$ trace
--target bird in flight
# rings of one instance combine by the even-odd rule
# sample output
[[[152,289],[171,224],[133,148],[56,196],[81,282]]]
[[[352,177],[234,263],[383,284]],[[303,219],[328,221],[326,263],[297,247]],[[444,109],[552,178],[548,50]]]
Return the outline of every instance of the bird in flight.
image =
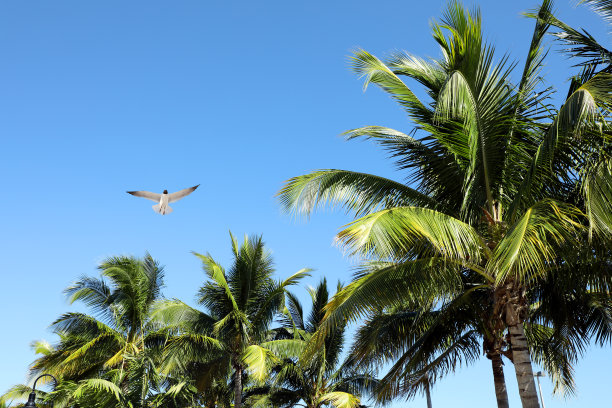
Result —
[[[154,193],[146,191],[126,191],[130,194],[138,197],[142,197],[158,203],[158,204],[152,206],[154,211],[162,215],[165,215],[170,213],[174,210],[167,204],[175,202],[188,195],[198,188],[199,184],[196,186],[184,189],[174,193],[168,194],[168,190],[164,190],[162,194]]]

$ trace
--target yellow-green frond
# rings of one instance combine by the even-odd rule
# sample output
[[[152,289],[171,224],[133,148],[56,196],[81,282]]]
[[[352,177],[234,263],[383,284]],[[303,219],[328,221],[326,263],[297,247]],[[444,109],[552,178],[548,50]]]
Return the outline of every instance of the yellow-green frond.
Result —
[[[457,260],[463,260],[478,263],[481,258],[488,255],[488,249],[477,231],[469,225],[455,218],[439,212],[425,208],[415,207],[400,207],[380,211],[361,218],[347,225],[337,236],[337,241],[352,254],[372,255],[382,259],[404,259],[409,255],[417,254],[421,256],[439,256]]]
[[[510,276],[521,281],[548,270],[545,265],[555,261],[556,251],[562,244],[566,244],[576,240],[578,231],[583,228],[579,222],[582,214],[576,207],[549,200],[540,202],[528,209],[518,221],[512,226],[508,232],[495,248],[492,259],[487,266],[487,270],[491,275],[495,276],[498,283],[502,282]]]
[[[331,392],[323,395],[319,398],[319,403],[324,404],[330,404],[336,408],[354,408],[358,407],[360,403],[360,398],[352,394],[344,392]]]
[[[272,351],[261,346],[257,345],[252,345],[247,347],[242,356],[242,360],[253,379],[262,384],[267,378],[273,365],[279,362],[279,360]]]

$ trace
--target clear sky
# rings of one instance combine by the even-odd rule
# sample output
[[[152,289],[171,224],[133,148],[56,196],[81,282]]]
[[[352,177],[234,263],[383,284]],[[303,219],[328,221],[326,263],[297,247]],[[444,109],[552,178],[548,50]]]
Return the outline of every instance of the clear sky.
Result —
[[[0,272],[2,279],[0,302],[0,394],[13,384],[24,381],[33,355],[28,345],[34,339],[55,340],[46,327],[62,313],[79,309],[66,303],[61,291],[82,274],[96,274],[96,264],[106,256],[124,254],[143,255],[147,250],[166,267],[166,297],[177,297],[191,303],[205,276],[191,251],[208,252],[225,264],[231,259],[228,232],[262,234],[274,255],[279,276],[285,277],[305,266],[317,269],[305,284],[313,285],[324,275],[330,282],[350,280],[352,265],[331,242],[334,235],[350,218],[341,213],[328,211],[314,215],[310,221],[296,221],[281,213],[275,194],[287,178],[320,168],[339,168],[369,172],[402,180],[379,148],[367,142],[345,142],[338,136],[343,130],[368,125],[383,125],[407,131],[411,128],[400,108],[377,88],[362,92],[362,84],[348,68],[347,55],[358,46],[380,56],[395,50],[406,50],[420,56],[440,56],[430,35],[429,22],[441,14],[445,1],[352,0],[316,1],[116,1],[29,1],[5,0],[0,3],[0,171],[5,198],[0,203]],[[519,14],[536,6],[537,0],[480,1],[487,38],[496,45],[499,57],[505,52],[522,62],[532,34],[533,23]],[[489,361],[485,358],[438,383],[433,390],[433,406],[487,407],[496,405]],[[551,395],[550,381],[542,383],[547,408],[599,406],[610,400],[605,389],[612,360],[609,348],[591,350],[576,368],[578,396],[565,400]],[[125,190],[176,190],[200,183],[202,187],[175,206],[172,215],[160,216],[151,211],[151,202],[127,195]],[[576,9],[573,2],[557,0],[558,15],[572,25],[585,27],[605,44],[610,43],[605,24],[583,7]],[[571,62],[553,52],[544,71],[547,79],[564,95]],[[512,406],[519,406],[512,365],[505,365]],[[423,398],[394,406],[426,406]]]

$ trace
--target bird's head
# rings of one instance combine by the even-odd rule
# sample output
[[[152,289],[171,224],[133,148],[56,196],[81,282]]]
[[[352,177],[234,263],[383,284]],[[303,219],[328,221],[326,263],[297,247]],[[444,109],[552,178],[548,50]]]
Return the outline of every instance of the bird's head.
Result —
[[[168,192],[169,191],[165,190],[164,189],[163,194],[168,194]]]

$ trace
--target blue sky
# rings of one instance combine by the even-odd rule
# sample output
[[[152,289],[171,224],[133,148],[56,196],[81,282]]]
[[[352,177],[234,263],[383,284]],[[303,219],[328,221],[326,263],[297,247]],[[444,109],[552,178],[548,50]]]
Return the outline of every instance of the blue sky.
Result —
[[[143,255],[147,250],[166,267],[166,295],[191,302],[204,277],[197,260],[189,251],[208,252],[225,264],[230,261],[229,234],[261,233],[274,255],[279,276],[285,277],[305,266],[317,269],[305,284],[313,285],[324,275],[331,281],[350,281],[352,263],[331,243],[334,235],[349,218],[341,213],[328,211],[314,215],[308,222],[283,215],[274,196],[285,179],[319,168],[351,169],[401,179],[380,149],[366,142],[345,142],[338,135],[344,130],[366,125],[382,125],[410,131],[410,125],[399,107],[377,88],[362,92],[362,84],[348,68],[347,55],[358,46],[380,56],[395,50],[406,50],[420,56],[439,57],[439,50],[430,36],[429,21],[440,16],[445,2],[379,1],[224,1],[28,1],[6,0],[0,3],[0,120],[2,189],[8,198],[0,204],[2,292],[0,298],[0,325],[5,331],[0,341],[0,392],[24,380],[33,355],[27,344],[36,339],[54,340],[46,327],[62,313],[79,309],[66,303],[61,291],[81,274],[95,274],[97,262],[108,256],[122,254]],[[497,48],[499,58],[505,52],[522,61],[531,37],[533,22],[519,15],[537,5],[537,0],[481,1],[480,5],[487,37]],[[485,358],[437,384],[433,392],[434,406],[493,406],[495,402],[489,361]],[[568,400],[552,396],[549,380],[542,382],[547,407],[582,407],[607,402],[606,392],[601,389],[612,361],[609,349],[591,349],[576,368],[578,395]],[[149,202],[125,194],[125,190],[176,190],[200,183],[201,187],[187,199],[176,204],[173,214],[163,217],[152,212]],[[609,46],[605,25],[585,8],[576,8],[568,1],[557,1],[558,15],[567,22],[585,28]],[[544,70],[547,80],[564,94],[571,62],[553,51]],[[519,404],[511,365],[505,367],[513,407]],[[418,398],[401,406],[424,406],[424,399]]]

